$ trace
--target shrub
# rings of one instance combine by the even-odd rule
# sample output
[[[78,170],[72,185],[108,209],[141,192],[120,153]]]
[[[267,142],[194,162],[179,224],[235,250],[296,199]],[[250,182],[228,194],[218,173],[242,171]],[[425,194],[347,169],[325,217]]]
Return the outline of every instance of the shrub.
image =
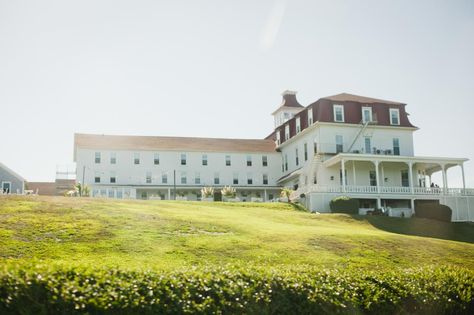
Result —
[[[236,194],[236,189],[230,186],[224,186],[224,187],[221,191],[222,196],[226,197],[227,198],[235,198]]]
[[[214,195],[214,189],[211,187],[203,187],[201,190],[202,197],[205,198],[213,197]]]
[[[359,208],[359,203],[357,199],[353,199],[349,197],[345,196],[341,196],[335,198],[331,200],[330,205],[331,212],[336,213],[358,214]]]
[[[425,218],[438,220],[447,222],[451,222],[452,212],[451,208],[445,205],[434,203],[419,203],[415,208],[415,216],[421,218]]]
[[[125,271],[111,268],[106,270],[42,268],[4,270],[0,272],[0,314],[217,314],[421,314],[474,314],[474,271],[457,268],[400,269],[389,272],[353,270],[319,270],[310,267],[295,269],[281,267],[277,270],[222,267],[169,272]]]

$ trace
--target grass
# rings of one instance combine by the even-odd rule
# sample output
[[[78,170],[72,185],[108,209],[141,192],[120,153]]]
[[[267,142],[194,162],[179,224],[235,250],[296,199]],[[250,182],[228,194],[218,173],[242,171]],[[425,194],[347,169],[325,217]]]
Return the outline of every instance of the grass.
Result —
[[[474,270],[474,229],[471,223],[445,223],[425,219],[351,216],[340,214],[313,214],[301,211],[288,204],[221,203],[160,201],[119,201],[55,197],[2,197],[0,199],[0,260],[4,265],[38,263],[70,266],[114,267],[129,269],[173,270],[193,266],[221,266],[225,264],[264,267],[309,265],[323,268],[358,268],[385,270],[436,265],[456,266]]]

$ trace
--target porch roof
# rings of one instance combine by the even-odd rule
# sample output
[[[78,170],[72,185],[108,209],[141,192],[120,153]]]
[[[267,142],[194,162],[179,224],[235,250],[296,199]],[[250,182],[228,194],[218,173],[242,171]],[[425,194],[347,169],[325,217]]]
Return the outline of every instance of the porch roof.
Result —
[[[441,165],[443,165],[447,168],[460,165],[469,160],[466,158],[459,158],[437,157],[411,156],[382,155],[368,154],[340,153],[335,156],[330,158],[322,163],[324,166],[329,167],[341,163],[342,160],[349,161],[386,162],[394,162],[407,163],[411,162],[414,164],[420,164],[424,165],[426,169],[432,172],[436,171],[441,170]]]

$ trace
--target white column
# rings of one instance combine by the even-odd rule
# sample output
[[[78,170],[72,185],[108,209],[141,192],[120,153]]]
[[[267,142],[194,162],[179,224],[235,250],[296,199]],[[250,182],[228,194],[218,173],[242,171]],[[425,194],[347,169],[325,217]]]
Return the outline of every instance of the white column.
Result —
[[[466,186],[465,181],[465,176],[463,164],[460,164],[462,175],[462,181],[463,187],[462,185],[463,191],[464,195],[465,193]]]
[[[265,188],[264,193],[264,202],[268,201],[267,200],[267,191]]]
[[[168,188],[168,200],[171,200],[171,190],[172,189]]]
[[[375,168],[376,174],[376,180],[377,192],[380,193],[380,189],[379,176],[379,161],[374,161]]]
[[[382,177],[381,182],[381,186],[385,186],[385,179],[384,170],[383,163],[379,164],[381,165],[381,173]]]
[[[443,186],[443,191],[445,194],[448,187],[447,186],[447,178],[446,167],[445,165],[441,165],[442,169]]]
[[[342,178],[342,182],[343,192],[346,192],[345,169],[345,161],[343,158],[341,161],[341,168]]]
[[[413,163],[411,162],[408,163],[409,169],[409,185],[411,193],[412,194],[414,193],[413,176]]]
[[[353,185],[355,186],[357,185],[356,178],[355,163],[355,162],[354,160],[352,164],[353,172]]]

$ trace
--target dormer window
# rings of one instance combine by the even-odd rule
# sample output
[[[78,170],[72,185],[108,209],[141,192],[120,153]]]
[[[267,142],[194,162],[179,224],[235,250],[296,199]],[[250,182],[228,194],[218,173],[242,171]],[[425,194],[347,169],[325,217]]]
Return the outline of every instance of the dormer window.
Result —
[[[296,132],[297,134],[301,132],[301,122],[300,117],[297,117],[296,120]]]
[[[344,109],[343,105],[333,105],[334,119],[335,122],[344,122]]]
[[[362,107],[362,119],[363,123],[372,122],[372,109],[369,107]]]
[[[399,110],[400,109],[392,108],[390,110],[390,121],[391,125],[400,125],[400,121]]]
[[[308,126],[311,126],[313,123],[313,111],[311,107],[309,110],[308,108]]]
[[[276,132],[276,137],[277,145],[280,145],[281,143],[280,132],[279,128]]]
[[[289,139],[290,137],[289,125],[287,125],[289,124],[285,125],[285,141]]]

